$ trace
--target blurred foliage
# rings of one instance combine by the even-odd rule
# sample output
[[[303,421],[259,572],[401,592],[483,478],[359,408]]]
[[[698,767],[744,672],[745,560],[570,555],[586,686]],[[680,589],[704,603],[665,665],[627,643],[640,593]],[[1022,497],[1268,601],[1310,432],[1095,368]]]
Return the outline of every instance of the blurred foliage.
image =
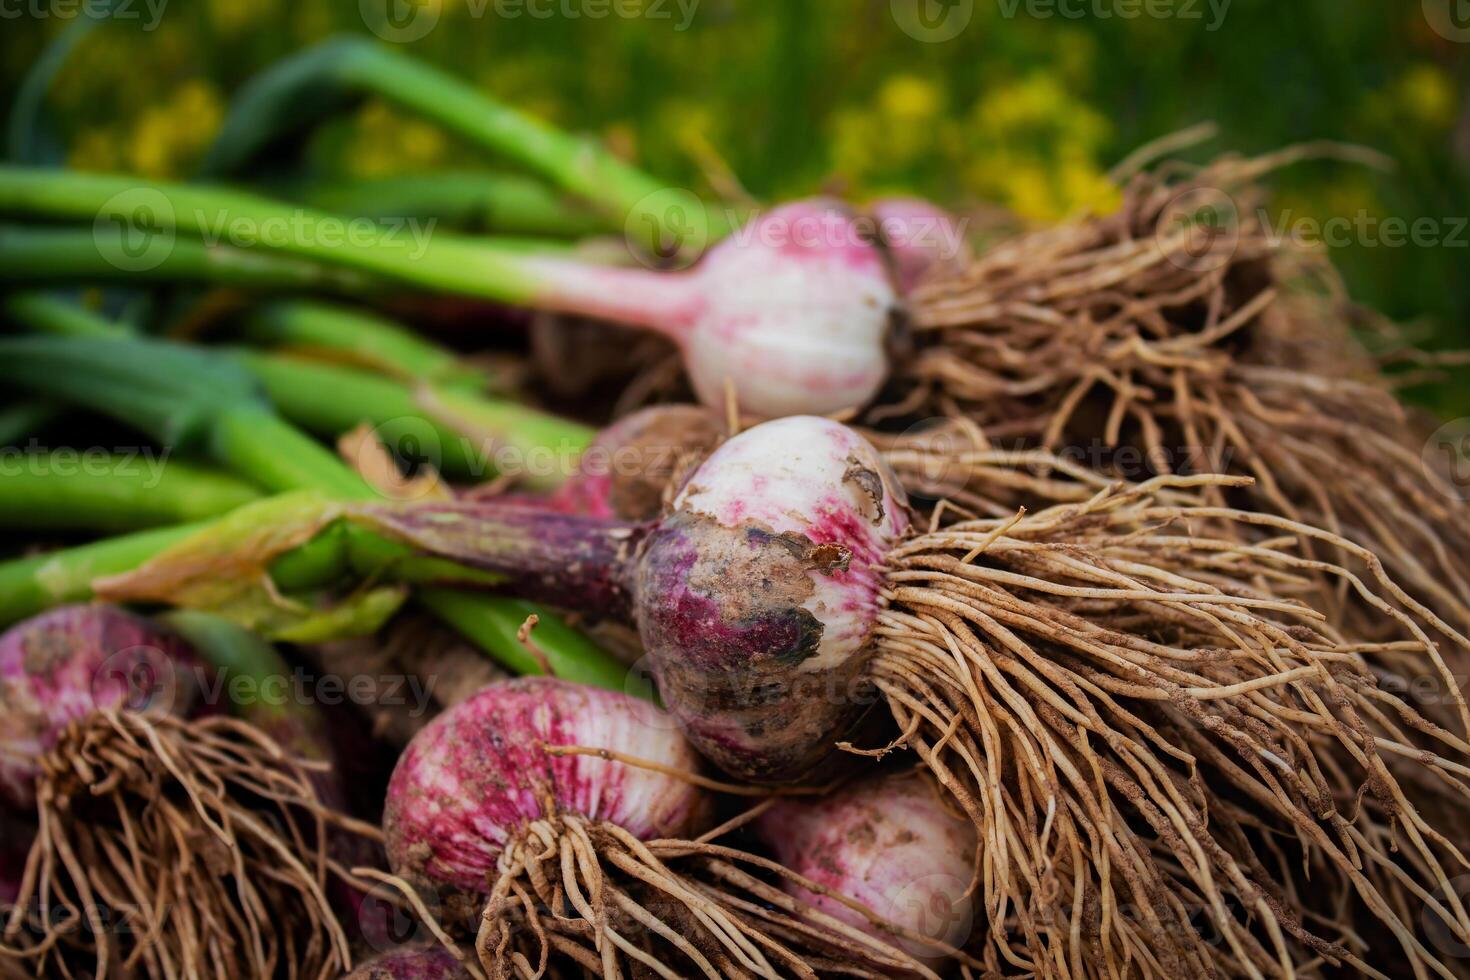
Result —
[[[1233,0],[1168,0],[974,0],[970,24],[954,40],[926,44],[901,31],[887,0],[640,0],[378,0],[429,5],[438,25],[408,49],[557,124],[594,133],[665,178],[702,191],[725,168],[758,198],[785,197],[828,187],[857,196],[902,189],[959,206],[998,203],[1033,221],[1050,220],[1114,200],[1106,170],[1139,144],[1206,119],[1220,123],[1220,139],[1188,154],[1196,160],[1223,149],[1255,154],[1308,138],[1345,140],[1372,146],[1396,159],[1391,174],[1328,161],[1299,165],[1274,177],[1278,208],[1290,219],[1432,219],[1446,242],[1392,247],[1367,236],[1333,252],[1355,296],[1414,326],[1416,339],[1442,346],[1470,345],[1470,230],[1459,225],[1470,213],[1470,119],[1465,100],[1467,43],[1456,43],[1431,27],[1425,10],[1457,0],[1344,3],[1340,0]],[[114,22],[83,40],[52,86],[48,112],[69,165],[85,168],[187,176],[219,124],[232,90],[278,56],[339,31],[363,31],[367,0],[170,0],[152,31],[146,2],[132,0],[133,19]],[[315,135],[304,156],[315,173],[372,176],[471,164],[480,157],[435,129],[371,101]],[[0,92],[8,106],[23,74],[75,8],[58,0],[38,0],[0,32]],[[1470,387],[1460,383],[1426,393],[1445,411],[1470,414]],[[1192,16],[1120,16],[1142,7]],[[968,8],[971,0],[919,0]],[[636,7],[643,16],[606,16]]]

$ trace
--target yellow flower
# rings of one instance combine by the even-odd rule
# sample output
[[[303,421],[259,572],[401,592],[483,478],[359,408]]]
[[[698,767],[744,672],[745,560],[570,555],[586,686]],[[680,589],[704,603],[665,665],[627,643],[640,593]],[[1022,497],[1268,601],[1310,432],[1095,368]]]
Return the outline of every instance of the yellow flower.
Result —
[[[1118,198],[1097,159],[1110,130],[1106,118],[1072,95],[1055,77],[1038,72],[1029,76],[992,87],[977,102],[970,113],[971,127],[961,133],[969,151],[963,181],[976,194],[1003,204],[1028,220],[1051,221],[1085,210],[1100,210],[1112,207]]]
[[[127,159],[130,169],[145,176],[167,177],[180,175],[190,169],[217,132],[223,117],[223,105],[220,96],[210,83],[201,79],[193,79],[180,84],[170,99],[148,108],[139,116],[127,145]]]
[[[910,75],[897,75],[888,79],[880,90],[877,101],[882,112],[889,116],[905,119],[929,119],[942,109],[942,95],[937,86],[926,80]]]
[[[831,154],[834,170],[854,183],[861,183],[874,172],[876,161],[875,147],[881,145],[877,137],[881,127],[876,115],[856,109],[845,109],[835,113],[832,121]]]
[[[119,141],[118,134],[109,127],[100,127],[83,131],[74,141],[70,148],[67,165],[72,169],[97,172],[115,172],[121,169],[121,162],[118,152]]]
[[[1084,211],[1095,214],[1105,214],[1117,209],[1121,203],[1121,190],[1093,162],[1077,159],[1064,162],[1060,174],[1060,200],[1065,208],[1065,213]]]
[[[345,152],[345,167],[352,175],[362,177],[383,177],[434,169],[446,156],[449,142],[443,131],[434,124],[406,114],[379,100],[369,100],[358,114],[351,138]]]
[[[214,28],[222,37],[231,38],[264,23],[277,23],[280,15],[278,0],[210,0],[210,17]]]
[[[1433,64],[1423,63],[1410,68],[1396,82],[1393,88],[1395,104],[1405,115],[1427,127],[1437,129],[1448,129],[1453,125],[1457,110],[1457,96],[1454,83],[1443,69]]]

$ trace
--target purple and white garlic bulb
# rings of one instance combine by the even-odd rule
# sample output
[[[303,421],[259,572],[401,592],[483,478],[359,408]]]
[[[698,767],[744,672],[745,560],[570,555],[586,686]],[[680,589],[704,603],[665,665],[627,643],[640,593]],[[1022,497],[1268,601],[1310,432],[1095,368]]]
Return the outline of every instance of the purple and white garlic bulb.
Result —
[[[783,866],[839,895],[859,903],[912,937],[900,943],[912,954],[936,963],[944,958],[943,947],[962,947],[972,930],[974,915],[970,886],[977,863],[977,835],[972,821],[950,809],[930,779],[916,772],[858,780],[822,797],[783,797],[759,818],[755,830]],[[866,916],[827,894],[814,892],[790,880],[782,880],[783,890],[823,912],[880,938],[893,938]]]
[[[511,859],[506,854],[539,847],[538,828],[566,820],[616,825],[639,840],[683,835],[697,828],[705,815],[706,793],[678,777],[589,756],[554,756],[547,746],[572,745],[611,749],[682,772],[695,772],[700,764],[697,754],[652,704],[627,695],[545,678],[525,678],[494,683],[439,715],[414,737],[398,762],[388,788],[383,825],[391,868],[409,879],[479,894]]]
[[[652,522],[632,523],[484,502],[437,502],[361,509],[356,517],[427,551],[502,574],[506,591],[595,614],[628,618],[639,632],[665,704],[700,752],[740,779],[771,784],[804,780],[833,755],[839,742],[855,736],[876,699],[866,673],[875,623],[883,605],[887,553],[910,529],[905,494],[875,449],[847,426],[818,417],[790,417],[758,425],[724,442],[689,475],[667,513]]]
[[[698,747],[728,772],[767,783],[802,779],[831,754],[835,742],[853,735],[873,698],[863,682],[870,635],[881,604],[886,553],[910,528],[905,493],[872,446],[845,425],[814,417],[792,417],[759,425],[725,442],[696,470],[643,544],[634,578],[639,629],[665,701]]]
[[[147,620],[109,605],[61,606],[17,625],[0,636],[0,800],[23,813],[35,804],[35,783],[43,758],[68,726],[102,710],[159,710],[186,715],[195,701],[198,659],[186,642]]]
[[[673,273],[590,265],[562,258],[531,257],[517,260],[529,283],[528,305],[552,311],[598,317],[658,331],[680,345],[696,394],[705,405],[723,407],[731,384],[741,409],[763,417],[829,413],[864,405],[875,395],[888,374],[887,340],[898,299],[882,250],[864,236],[854,216],[836,201],[818,199],[787,204],[762,214],[711,248],[693,270]]]
[[[623,694],[540,677],[496,682],[440,715],[414,737],[391,778],[383,826],[391,865],[402,886],[437,896],[443,914],[478,932],[474,949],[485,969],[499,976],[507,962],[533,963],[559,952],[581,962],[600,961],[602,975],[628,975],[626,966],[655,959],[681,976],[726,977],[725,963],[743,962],[753,976],[786,976],[778,964],[804,955],[789,948],[790,938],[768,934],[719,891],[699,887],[685,861],[703,852],[693,838],[709,821],[711,798],[698,782],[699,757],[671,720],[652,704]],[[886,942],[828,929],[823,946],[867,968],[913,967],[914,959]],[[720,859],[743,860],[738,851],[719,849]]]

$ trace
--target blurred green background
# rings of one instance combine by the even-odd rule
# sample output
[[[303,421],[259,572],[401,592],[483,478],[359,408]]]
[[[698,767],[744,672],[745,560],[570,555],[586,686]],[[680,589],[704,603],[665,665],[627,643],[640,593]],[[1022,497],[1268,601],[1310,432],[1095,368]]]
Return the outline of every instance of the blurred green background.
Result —
[[[43,153],[76,168],[187,177],[215,131],[235,87],[278,57],[340,31],[361,32],[391,4],[400,16],[430,16],[435,27],[404,48],[560,125],[591,132],[661,176],[700,191],[735,180],[759,198],[779,198],[831,187],[854,195],[910,190],[953,205],[1000,204],[1037,223],[1110,202],[1106,170],[1141,143],[1206,119],[1219,123],[1220,137],[1192,158],[1224,150],[1257,153],[1306,139],[1331,138],[1374,146],[1397,161],[1390,174],[1330,161],[1300,165],[1273,177],[1276,207],[1294,219],[1431,220],[1438,243],[1390,245],[1371,233],[1333,251],[1355,297],[1409,324],[1413,338],[1438,347],[1470,346],[1470,121],[1464,95],[1470,39],[1470,3],[1460,0],[786,0],[150,0],[124,0],[123,16],[84,38],[55,79],[45,104]],[[424,124],[370,101],[314,136],[305,159],[319,174],[368,176],[494,164]],[[82,0],[7,0],[0,23],[0,95],[8,113],[25,74],[83,6]],[[1448,414],[1470,414],[1470,387],[1462,379],[1419,393]],[[958,16],[932,32],[914,14]]]

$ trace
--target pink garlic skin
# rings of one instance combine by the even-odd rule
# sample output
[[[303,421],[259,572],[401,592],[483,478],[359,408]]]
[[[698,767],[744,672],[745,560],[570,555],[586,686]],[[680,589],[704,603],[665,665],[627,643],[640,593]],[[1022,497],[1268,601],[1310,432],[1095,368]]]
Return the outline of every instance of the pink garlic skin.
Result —
[[[923,199],[907,197],[892,197],[872,201],[865,210],[878,222],[879,229],[895,262],[899,289],[904,294],[908,294],[933,272],[946,269],[955,270],[963,267],[972,256],[965,235],[965,221]]]
[[[539,676],[494,683],[435,718],[414,737],[397,764],[389,784],[384,821],[389,862],[394,872],[411,880],[449,886],[478,895],[488,891],[503,849],[534,821],[562,814],[616,824],[640,839],[680,835],[692,830],[705,816],[706,795],[683,780],[628,765],[587,756],[552,757],[544,750],[546,745],[578,745],[614,750],[687,772],[698,771],[700,759],[667,716],[650,703],[623,694]]]
[[[756,831],[783,866],[867,907],[898,926],[952,946],[963,945],[973,926],[973,901],[966,893],[974,870],[977,841],[972,822],[945,809],[929,780],[913,772],[857,781],[826,797],[785,797],[758,819]],[[864,916],[840,902],[783,879],[780,886],[792,896],[873,936],[893,940]],[[911,955],[933,962],[944,958],[929,944],[906,940],[901,943]]]
[[[849,212],[835,201],[815,200],[790,203],[767,212],[711,249],[696,272],[705,304],[684,341],[690,378],[701,402],[716,408],[725,405],[727,378],[743,411],[770,418],[799,414],[825,414],[863,406],[876,394],[889,372],[886,341],[898,300],[881,249],[860,236]]]
[[[363,964],[346,976],[342,980],[470,980],[471,975],[447,950],[437,946],[408,947],[383,954]]]
[[[665,702],[699,750],[733,775],[756,782],[779,783],[803,779],[828,758],[838,740],[851,736],[875,699],[864,678],[872,630],[880,609],[887,553],[909,530],[908,504],[898,481],[871,445],[846,426],[822,418],[799,416],[763,423],[723,443],[688,479],[668,514],[651,532],[636,570],[639,627]]]
[[[831,413],[865,405],[877,393],[888,373],[887,338],[898,303],[886,257],[840,202],[818,199],[787,204],[762,214],[711,248],[692,271],[677,273],[592,266],[559,258],[530,257],[520,263],[536,286],[530,302],[539,307],[643,326],[663,333],[682,347],[687,371],[701,403],[722,410],[727,403],[727,379],[743,411],[763,417]]]
[[[23,811],[35,805],[34,786],[41,756],[53,746],[64,729],[71,723],[98,710],[121,708],[163,710],[184,715],[197,698],[198,660],[185,642],[142,618],[113,607],[98,604],[60,607],[18,624],[0,636],[0,799]],[[146,705],[141,701],[153,691]]]

